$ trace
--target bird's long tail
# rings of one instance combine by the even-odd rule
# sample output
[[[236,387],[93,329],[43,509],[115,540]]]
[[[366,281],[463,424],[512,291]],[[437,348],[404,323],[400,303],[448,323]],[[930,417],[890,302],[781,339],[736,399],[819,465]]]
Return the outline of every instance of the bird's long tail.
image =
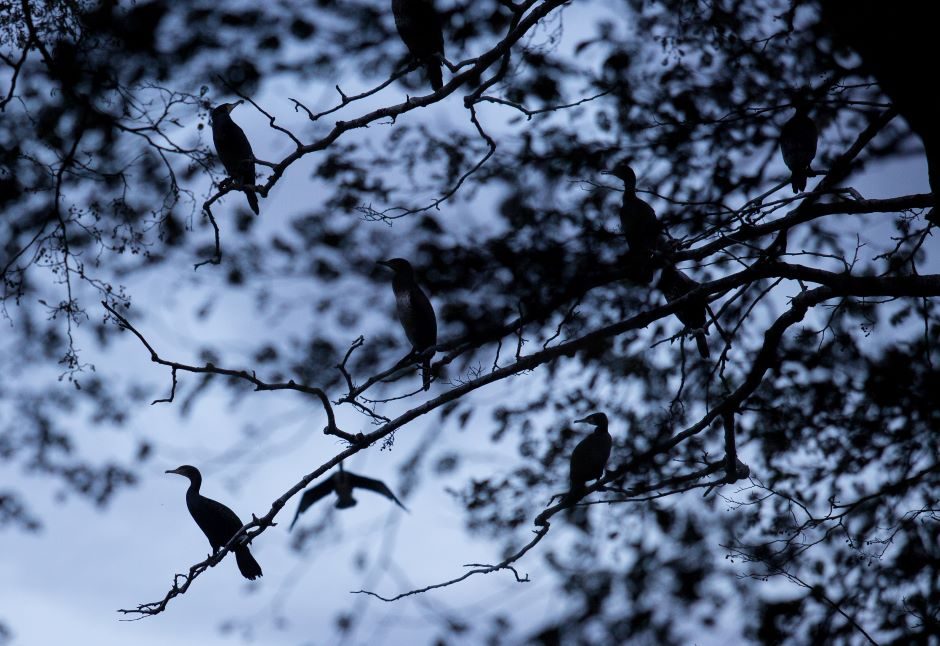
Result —
[[[262,576],[262,571],[260,566],[250,552],[247,546],[242,545],[234,549],[235,558],[239,569],[241,573],[246,579],[253,580]]]
[[[430,387],[431,379],[431,357],[426,357],[422,363],[422,368],[423,390],[428,391]]]
[[[433,59],[428,61],[426,65],[427,75],[434,91],[438,91],[443,87],[442,64],[440,60],[436,59]]]
[[[791,182],[793,193],[796,194],[804,191],[807,183],[807,176],[804,172],[794,171],[791,176]]]
[[[259,205],[256,193],[250,190],[245,190],[245,192],[249,205],[251,209],[255,214],[255,215],[259,215]]]
[[[700,354],[703,359],[708,359],[710,355],[709,347],[707,342],[706,337],[703,331],[699,330],[700,331],[695,332],[695,340]]]

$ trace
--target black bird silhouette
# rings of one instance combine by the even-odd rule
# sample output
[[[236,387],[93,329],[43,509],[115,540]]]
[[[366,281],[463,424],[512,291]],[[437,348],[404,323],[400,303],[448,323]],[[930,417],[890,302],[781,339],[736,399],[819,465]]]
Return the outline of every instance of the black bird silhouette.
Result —
[[[704,330],[706,322],[706,313],[707,299],[703,296],[698,296],[687,302],[676,311],[675,315],[685,326],[693,331],[698,349],[702,358],[706,359],[710,357],[709,349]],[[659,287],[668,302],[675,301],[700,285],[699,283],[673,266],[667,266],[662,272],[659,282]]]
[[[612,443],[612,439],[608,431],[608,419],[605,413],[596,412],[588,416],[574,422],[590,424],[595,427],[592,433],[578,443],[572,453],[570,460],[570,471],[569,475],[570,487],[569,493],[565,497],[565,502],[571,502],[579,498],[588,481],[601,478],[610,455]]]
[[[338,498],[335,507],[343,509],[355,506],[357,502],[352,496],[353,488],[368,489],[380,494],[391,500],[407,512],[408,510],[382,481],[361,476],[344,470],[340,462],[339,470],[327,479],[305,492],[302,496],[293,520],[290,529],[295,525],[300,515],[316,502],[335,491]]]
[[[213,139],[217,153],[228,175],[238,184],[248,186],[254,185],[256,178],[254,155],[250,144],[244,132],[232,119],[230,115],[231,111],[244,101],[240,100],[233,103],[226,103],[216,106],[211,113]],[[259,215],[259,206],[256,193],[248,188],[243,188],[250,207],[255,214]]]
[[[664,230],[653,209],[649,204],[636,195],[636,174],[626,160],[618,162],[610,171],[602,171],[602,174],[612,175],[624,181],[624,193],[620,213],[621,228],[630,250],[630,261],[637,274],[633,277],[647,285],[653,278],[653,253],[660,245]]]
[[[792,118],[784,124],[780,134],[780,148],[784,161],[791,172],[791,179],[792,189],[794,194],[805,190],[808,176],[811,172],[811,164],[816,154],[818,134],[817,127],[809,114],[805,103],[801,101],[795,105],[796,111]]]
[[[406,259],[396,258],[385,261],[378,261],[378,264],[383,265],[394,271],[393,288],[396,298],[398,316],[407,337],[413,347],[413,353],[420,354],[437,344],[437,327],[435,313],[427,296],[416,282],[413,267]],[[430,369],[432,352],[422,361],[423,387],[426,392],[430,386],[431,373]]]
[[[167,470],[166,473],[178,474],[188,478],[190,482],[186,495],[186,503],[190,513],[209,541],[214,554],[220,549],[236,534],[243,524],[236,514],[228,507],[216,501],[200,495],[199,491],[202,480],[201,474],[195,466],[183,465],[173,470]],[[247,545],[241,544],[232,549],[240,572],[246,579],[253,580],[263,575],[260,566],[251,554]]]
[[[442,60],[444,56],[444,44],[441,20],[432,0],[392,0],[392,9],[398,33],[413,57],[425,66],[432,88],[436,91],[443,87],[442,68]]]

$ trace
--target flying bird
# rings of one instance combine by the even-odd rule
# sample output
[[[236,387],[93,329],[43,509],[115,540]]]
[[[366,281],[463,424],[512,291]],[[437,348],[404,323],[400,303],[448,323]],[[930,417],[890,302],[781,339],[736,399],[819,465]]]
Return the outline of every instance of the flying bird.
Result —
[[[254,185],[256,178],[254,155],[250,144],[244,132],[232,119],[230,114],[232,110],[244,101],[240,100],[233,103],[224,103],[217,106],[211,112],[213,139],[217,153],[227,173],[237,184],[244,185],[243,190],[246,196],[250,207],[255,214],[259,215],[259,206],[257,196],[248,186]]]
[[[392,0],[392,9],[397,30],[412,57],[425,66],[432,88],[436,91],[443,87],[442,62],[444,55],[444,44],[441,18],[434,5],[433,0]]]
[[[700,355],[704,360],[710,357],[709,349],[704,330],[706,323],[706,310],[707,300],[704,295],[700,295],[687,302],[675,312],[675,316],[688,328],[693,332]],[[673,266],[668,266],[662,272],[659,282],[659,287],[668,302],[672,302],[680,298],[692,290],[697,288],[700,284]]]
[[[792,118],[784,124],[780,134],[780,148],[784,161],[791,172],[791,186],[794,194],[804,191],[806,187],[807,179],[811,172],[811,164],[816,154],[817,149],[818,131],[815,123],[809,115],[806,105],[802,102],[798,102],[795,107],[796,111]]]
[[[326,480],[306,491],[302,496],[293,520],[289,529],[293,528],[301,514],[318,501],[333,492],[337,495],[336,508],[343,509],[355,506],[357,502],[353,497],[353,489],[357,488],[371,490],[384,496],[406,511],[408,510],[382,481],[361,476],[344,470],[340,462],[339,470]]]
[[[186,495],[186,503],[192,517],[208,539],[214,553],[223,547],[242,527],[243,523],[233,511],[223,504],[203,496],[199,492],[203,477],[196,467],[189,465],[184,465],[172,470],[167,470],[166,473],[177,474],[188,478],[190,482]],[[232,548],[239,570],[246,579],[253,580],[263,575],[260,566],[251,554],[246,544],[240,544]]]
[[[414,354],[421,354],[437,344],[437,330],[436,317],[432,306],[427,296],[416,281],[412,265],[406,259],[395,258],[377,262],[381,265],[386,266],[394,272],[392,284],[396,299],[398,317],[408,339],[412,345]],[[432,353],[422,359],[423,388],[426,392],[430,386]]]

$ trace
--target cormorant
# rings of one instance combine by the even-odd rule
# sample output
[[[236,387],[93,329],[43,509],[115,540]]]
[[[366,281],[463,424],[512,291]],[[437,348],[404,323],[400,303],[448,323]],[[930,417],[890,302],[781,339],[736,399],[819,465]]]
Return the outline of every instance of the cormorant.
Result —
[[[339,470],[326,480],[306,491],[302,496],[290,528],[291,530],[301,514],[318,501],[334,491],[338,497],[335,507],[343,509],[355,506],[357,502],[352,495],[354,488],[368,489],[380,494],[391,500],[407,512],[408,510],[382,481],[365,477],[344,470],[340,463]]]
[[[392,9],[398,33],[413,57],[426,67],[428,77],[434,91],[440,90],[443,86],[442,69],[442,60],[444,56],[444,44],[441,20],[432,0],[392,0]]]
[[[608,419],[605,413],[596,412],[588,416],[574,422],[590,424],[595,427],[592,433],[582,440],[573,450],[570,460],[570,489],[564,500],[571,502],[578,497],[588,481],[601,478],[610,455],[612,443],[612,439],[608,431]]]
[[[216,106],[211,113],[213,139],[217,153],[228,175],[238,184],[246,186],[242,189],[245,193],[250,207],[255,214],[259,215],[259,207],[256,193],[247,187],[255,184],[256,177],[254,157],[251,146],[244,132],[231,118],[230,112],[244,101],[240,100],[233,103],[226,103]]]
[[[664,230],[653,209],[649,204],[636,195],[636,175],[628,163],[624,160],[616,164],[612,170],[601,172],[621,179],[624,183],[624,195],[619,215],[623,234],[629,247],[629,260],[636,270],[636,279],[647,284],[653,279],[653,266],[652,257],[653,251],[659,247]]]
[[[199,491],[202,480],[199,470],[195,466],[184,465],[172,470],[167,470],[166,473],[178,474],[188,478],[190,482],[186,495],[186,503],[191,515],[208,539],[214,553],[223,547],[242,527],[243,523],[231,509],[216,501],[200,495]],[[244,577],[250,580],[263,576],[260,566],[251,554],[247,545],[241,544],[232,548],[239,570]]]
[[[383,265],[394,271],[393,288],[396,298],[398,316],[408,339],[412,344],[414,354],[420,354],[437,344],[437,327],[435,313],[427,296],[416,282],[413,267],[406,259],[395,258],[385,261],[378,261],[378,264]],[[431,375],[431,353],[422,360],[423,390],[429,390]]]
[[[694,331],[695,340],[700,354],[703,359],[709,358],[710,354],[704,331],[706,320],[706,311],[707,299],[703,296],[697,296],[686,303],[675,312],[676,317],[688,328]],[[673,266],[667,266],[662,272],[659,282],[659,287],[668,302],[675,301],[700,285],[700,284]]]
[[[817,127],[808,113],[806,105],[801,101],[795,105],[796,111],[793,117],[783,125],[780,135],[780,147],[783,158],[791,173],[791,182],[794,195],[805,190],[808,176],[811,171],[811,164],[816,154],[818,134]]]

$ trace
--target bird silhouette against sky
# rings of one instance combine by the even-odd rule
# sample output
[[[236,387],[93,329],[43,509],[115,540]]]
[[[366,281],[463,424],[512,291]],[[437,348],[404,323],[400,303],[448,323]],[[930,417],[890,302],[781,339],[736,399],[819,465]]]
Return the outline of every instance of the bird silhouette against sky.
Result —
[[[427,296],[416,281],[413,268],[407,260],[399,258],[377,262],[394,272],[392,284],[396,299],[398,317],[408,339],[413,347],[413,353],[420,355],[437,344],[437,330],[436,317],[432,306]],[[422,358],[422,370],[423,388],[426,392],[430,388],[432,352]]]
[[[576,445],[571,455],[570,461],[569,480],[570,485],[566,500],[570,502],[580,497],[588,482],[602,477],[611,452],[612,440],[608,430],[608,418],[604,412],[596,412],[574,422],[594,425],[593,431]]]
[[[636,194],[636,174],[626,160],[621,160],[610,170],[601,173],[616,177],[624,182],[624,192],[619,214],[622,232],[629,248],[628,260],[632,277],[645,284],[651,282],[654,272],[653,253],[660,245],[664,230],[652,207]]]
[[[706,324],[707,300],[704,295],[700,295],[683,304],[674,314],[693,333],[700,355],[704,359],[708,359],[710,355],[709,349],[704,330]],[[700,284],[673,266],[667,266],[662,272],[659,282],[659,287],[668,302],[673,302],[699,286]]]
[[[318,501],[332,493],[337,494],[336,508],[343,509],[355,506],[357,502],[353,496],[353,490],[357,488],[370,490],[384,496],[406,511],[408,510],[382,481],[366,477],[344,470],[341,462],[338,471],[334,472],[331,476],[320,483],[304,492],[290,526],[291,530],[301,514]]]
[[[407,47],[412,57],[424,65],[432,88],[436,91],[443,87],[442,62],[444,55],[444,44],[441,18],[432,0],[392,0],[392,9],[397,30],[402,40]]]
[[[240,100],[233,103],[224,103],[217,106],[211,111],[211,120],[213,139],[218,156],[230,178],[236,183],[245,186],[243,190],[246,196],[250,207],[255,214],[259,215],[259,206],[257,196],[254,191],[247,187],[254,185],[256,178],[254,155],[249,141],[243,130],[233,121],[230,114],[233,109],[244,102]]]
[[[798,193],[805,190],[808,176],[812,173],[811,164],[816,154],[817,149],[818,131],[815,123],[809,115],[806,102],[800,101],[795,104],[796,112],[784,125],[780,134],[780,148],[784,161],[791,172],[791,182],[793,193]]]
[[[181,475],[189,479],[190,483],[186,493],[186,503],[190,513],[207,538],[214,553],[223,548],[244,524],[233,511],[223,504],[203,496],[199,492],[203,478],[196,467],[189,465],[183,465],[173,470],[167,470],[166,473]],[[247,545],[240,544],[232,548],[240,572],[246,579],[253,580],[263,575],[260,566],[251,554]]]

